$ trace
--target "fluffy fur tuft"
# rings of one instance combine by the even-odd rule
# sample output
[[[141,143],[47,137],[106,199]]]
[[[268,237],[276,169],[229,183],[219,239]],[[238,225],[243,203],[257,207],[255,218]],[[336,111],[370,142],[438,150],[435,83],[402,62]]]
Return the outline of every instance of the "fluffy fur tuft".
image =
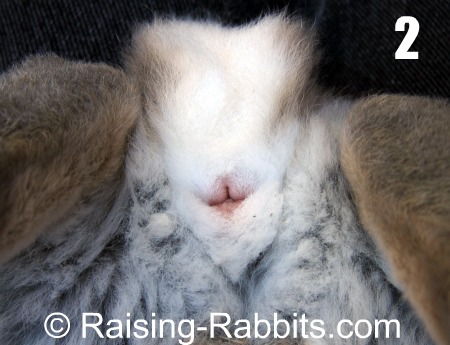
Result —
[[[450,224],[450,104],[443,100],[433,100],[422,97],[392,96],[378,96],[361,101],[355,105],[348,119],[342,141],[342,161],[353,190],[360,215],[368,231],[375,238],[394,269],[396,281],[425,320],[436,340],[443,344],[450,343]]]
[[[108,66],[69,62],[54,56],[30,58],[19,66],[0,77],[0,263],[34,242],[39,235],[47,229],[57,225],[61,220],[69,218],[82,200],[101,193],[106,198],[113,198],[121,175],[127,138],[140,110],[135,88],[123,73]]]
[[[78,188],[91,194],[77,203],[62,198],[52,199],[46,189],[32,193],[30,202],[44,198],[55,202],[44,210],[51,213],[58,206],[71,211],[54,217],[55,223],[36,232],[34,243],[0,267],[0,344],[54,344],[41,327],[47,314],[57,311],[65,313],[73,321],[72,330],[64,340],[65,345],[80,344],[80,317],[83,312],[100,312],[105,320],[126,318],[128,312],[132,319],[152,319],[152,312],[162,319],[194,319],[196,326],[208,326],[211,312],[229,313],[233,321],[244,318],[252,320],[256,311],[273,325],[275,313],[286,320],[305,313],[307,319],[323,319],[326,334],[333,333],[340,319],[358,320],[395,319],[400,320],[400,339],[395,338],[393,328],[388,339],[364,338],[254,339],[248,343],[361,344],[432,344],[423,325],[392,282],[385,262],[369,236],[361,227],[339,160],[339,137],[352,103],[345,100],[334,100],[318,90],[314,83],[315,37],[311,27],[279,16],[272,16],[240,28],[225,28],[215,24],[169,21],[143,26],[136,34],[126,60],[125,74],[97,65],[84,68],[85,75],[78,74],[70,63],[57,73],[64,81],[79,80],[78,84],[57,83],[44,89],[29,84],[36,94],[44,93],[46,107],[54,98],[71,120],[79,109],[91,117],[88,129],[78,124],[54,124],[58,141],[66,137],[65,128],[74,133],[43,169],[58,186],[65,186],[59,168],[67,172],[71,182],[68,195]],[[37,68],[20,67],[2,80],[15,80],[22,75],[37,76],[41,68],[47,71],[61,63],[50,59],[39,63]],[[101,339],[89,328],[84,344],[123,344],[123,339]],[[239,199],[232,212],[222,212],[210,202],[222,198],[221,193],[229,196],[229,204]],[[126,344],[176,344],[179,339],[139,339],[131,337]],[[111,88],[96,89],[112,75],[117,83]],[[6,110],[6,122],[14,121],[15,111]],[[24,127],[17,127],[18,135],[33,135]],[[36,110],[29,115],[47,119]],[[297,335],[315,330],[299,328]],[[198,343],[210,342],[199,334]],[[34,184],[46,186],[37,178],[33,178]],[[71,100],[90,94],[75,104]],[[124,180],[120,175],[124,155]],[[127,135],[135,124],[128,146]]]

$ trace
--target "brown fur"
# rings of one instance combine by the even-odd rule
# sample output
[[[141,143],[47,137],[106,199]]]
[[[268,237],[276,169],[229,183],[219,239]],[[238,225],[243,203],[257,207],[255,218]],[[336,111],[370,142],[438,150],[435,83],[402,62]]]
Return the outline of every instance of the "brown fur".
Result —
[[[0,262],[4,262],[32,243],[43,230],[68,217],[82,200],[99,193],[112,200],[114,188],[120,180],[126,149],[127,138],[141,109],[141,100],[134,86],[122,72],[105,65],[67,62],[56,57],[32,58],[0,78]],[[345,171],[352,187],[363,223],[376,240],[389,261],[400,286],[425,321],[431,333],[440,344],[450,344],[450,155],[450,106],[447,102],[415,97],[377,96],[363,100],[356,104],[348,120],[342,139],[342,159]],[[154,94],[166,78],[165,56],[156,56],[155,50],[147,50],[142,47],[135,47],[139,52],[150,51],[145,64],[130,71],[141,78],[139,82],[147,100],[155,102]],[[294,90],[302,90],[304,86],[294,76],[292,84]],[[316,91],[308,90],[308,98],[315,99]],[[287,99],[299,96],[288,93],[283,96]],[[313,68],[313,63],[304,65],[308,68]]]
[[[450,344],[450,104],[445,101],[418,97],[398,96],[375,96],[361,101],[355,105],[348,120],[342,140],[342,158],[344,169],[352,187],[362,222],[385,254],[402,289],[424,320],[431,334],[439,344]]]
[[[0,81],[0,262],[5,261],[33,242],[42,231],[62,219],[84,199],[96,193],[108,194],[113,184],[117,183],[124,160],[126,139],[138,115],[139,105],[134,87],[121,72],[105,65],[68,62],[54,56],[31,58],[17,68],[1,76]]]

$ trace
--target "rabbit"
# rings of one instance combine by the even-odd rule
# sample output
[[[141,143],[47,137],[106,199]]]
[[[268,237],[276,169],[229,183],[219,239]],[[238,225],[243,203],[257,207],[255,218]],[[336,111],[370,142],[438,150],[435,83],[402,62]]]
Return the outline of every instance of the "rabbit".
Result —
[[[66,61],[55,56],[33,57],[0,77],[0,109],[2,114],[2,173],[0,297],[0,339],[2,344],[196,344],[238,340],[253,344],[277,343],[322,344],[433,344],[422,319],[428,320],[405,290],[385,243],[360,223],[366,219],[357,186],[360,180],[351,174],[361,158],[352,158],[352,119],[363,113],[355,100],[335,97],[320,87],[315,79],[319,58],[314,28],[305,22],[273,14],[243,27],[225,27],[215,23],[160,19],[139,27],[125,53],[123,71],[105,65]],[[49,313],[63,312],[71,322],[70,330],[62,339],[50,337],[44,329]],[[380,320],[389,320],[376,331],[373,326]],[[363,319],[361,329],[351,327]]]

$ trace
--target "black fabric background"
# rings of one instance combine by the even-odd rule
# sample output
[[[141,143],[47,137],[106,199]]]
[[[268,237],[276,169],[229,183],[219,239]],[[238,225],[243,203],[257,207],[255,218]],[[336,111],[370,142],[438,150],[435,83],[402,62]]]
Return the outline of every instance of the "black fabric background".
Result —
[[[320,72],[320,82],[338,93],[357,96],[375,92],[386,92],[416,94],[450,97],[450,0],[326,0],[272,0],[227,1],[199,0],[106,0],[102,1],[80,0],[0,0],[0,72],[23,59],[27,55],[52,51],[66,58],[89,61],[101,61],[120,66],[121,52],[126,45],[136,24],[151,19],[155,16],[200,18],[218,20],[228,24],[239,24],[247,22],[271,11],[285,9],[291,14],[300,14],[315,21],[319,30],[323,56]],[[406,32],[395,32],[395,23],[398,18],[406,15],[415,17],[420,23],[419,34],[411,49],[419,52],[419,60],[394,60],[394,54]]]

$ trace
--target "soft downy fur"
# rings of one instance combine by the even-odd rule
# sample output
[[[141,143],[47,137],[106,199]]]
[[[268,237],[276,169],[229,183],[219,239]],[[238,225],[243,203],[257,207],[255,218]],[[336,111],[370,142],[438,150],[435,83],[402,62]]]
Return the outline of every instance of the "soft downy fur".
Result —
[[[70,217],[73,210],[80,201],[97,193],[106,198],[112,197],[123,169],[126,139],[135,123],[140,107],[134,86],[122,72],[109,66],[69,62],[54,56],[32,58],[1,76],[0,85],[0,263],[34,242],[40,233],[62,219]]]
[[[450,135],[450,102],[443,100],[435,100],[422,97],[379,95],[359,101],[353,108],[347,120],[342,137],[342,163],[351,184],[361,218],[366,228],[379,244],[395,273],[396,282],[424,318],[433,336],[443,344],[450,344]]]
[[[163,319],[194,319],[197,326],[207,326],[212,312],[229,313],[233,320],[254,318],[254,312],[273,323],[274,312],[286,319],[305,313],[308,319],[323,319],[327,336],[322,339],[304,338],[304,344],[431,344],[423,325],[392,282],[391,274],[371,239],[361,227],[339,161],[339,135],[351,105],[349,101],[331,99],[319,91],[314,84],[315,37],[308,25],[273,15],[241,28],[223,28],[216,24],[177,21],[157,22],[144,26],[137,32],[126,58],[127,90],[140,90],[124,98],[142,105],[128,148],[123,180],[118,170],[114,195],[99,193],[79,204],[70,216],[54,222],[30,247],[0,268],[0,343],[5,344],[60,344],[42,331],[45,317],[53,311],[64,312],[73,323],[64,344],[124,344],[123,339],[100,339],[91,328],[81,341],[81,313],[100,312],[105,320],[114,319],[152,319],[152,313]],[[398,319],[401,325],[400,340],[391,332],[389,339],[329,338],[341,319],[359,320]],[[126,344],[178,343],[178,339],[138,339],[131,337]],[[298,340],[249,339],[250,343],[302,341]],[[196,338],[196,342],[211,342],[201,333]],[[111,136],[110,142],[125,142],[124,137]],[[19,69],[10,78],[20,78]],[[52,60],[40,62],[48,67]],[[86,168],[93,161],[85,159]]]

